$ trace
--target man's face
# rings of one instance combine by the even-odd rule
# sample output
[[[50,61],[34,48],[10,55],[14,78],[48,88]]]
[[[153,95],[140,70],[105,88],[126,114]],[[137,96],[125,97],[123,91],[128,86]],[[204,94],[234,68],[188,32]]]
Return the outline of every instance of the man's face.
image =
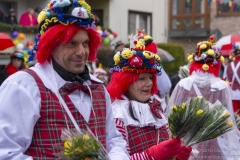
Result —
[[[87,32],[83,30],[79,30],[75,35],[67,44],[61,43],[56,49],[53,53],[53,59],[62,67],[67,71],[74,74],[79,74],[83,72],[85,68],[85,64],[88,58],[89,54],[89,37]]]

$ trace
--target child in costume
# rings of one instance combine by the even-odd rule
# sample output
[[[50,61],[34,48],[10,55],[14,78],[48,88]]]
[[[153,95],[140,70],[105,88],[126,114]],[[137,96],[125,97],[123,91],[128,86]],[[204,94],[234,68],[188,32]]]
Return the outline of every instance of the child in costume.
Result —
[[[231,116],[231,120],[235,123],[231,100],[231,89],[227,83],[218,77],[220,71],[221,65],[224,61],[224,59],[221,55],[221,51],[215,47],[214,37],[210,37],[210,39],[206,41],[199,42],[194,53],[189,54],[188,59],[191,63],[190,65],[189,72],[190,76],[182,79],[180,81],[176,86],[169,100],[168,107],[166,113],[168,117],[171,111],[171,106],[179,105],[186,101],[192,97],[202,96],[208,100],[212,104],[219,102],[227,108]],[[234,129],[222,135],[215,139],[203,142],[192,146],[193,149],[196,149],[200,152],[197,158],[193,159],[202,160],[218,159],[225,160],[236,160],[240,159],[240,153],[239,132],[235,125]]]
[[[155,77],[161,75],[161,71],[162,67],[160,62],[160,57],[152,52],[145,50],[145,43],[142,36],[131,37],[130,49],[126,48],[116,53],[114,57],[115,66],[110,69],[111,76],[111,80],[108,85],[107,89],[113,101],[112,105],[113,113],[117,127],[120,133],[122,133],[123,137],[127,142],[128,146],[127,148],[131,156],[131,160],[165,160],[175,157],[180,160],[186,160],[190,157],[191,148],[189,147],[181,146],[181,140],[177,138],[173,139],[169,139],[168,123],[161,106],[161,100],[157,95],[158,91],[156,79],[158,79]]]

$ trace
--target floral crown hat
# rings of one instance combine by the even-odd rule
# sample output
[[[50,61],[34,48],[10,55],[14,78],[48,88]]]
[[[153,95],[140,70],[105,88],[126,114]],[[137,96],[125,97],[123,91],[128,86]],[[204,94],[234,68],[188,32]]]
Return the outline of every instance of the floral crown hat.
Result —
[[[140,73],[138,74],[145,73],[152,73],[157,75],[161,75],[162,64],[161,63],[161,58],[156,54],[152,52],[145,49],[145,43],[144,36],[139,36],[139,34],[134,35],[136,36],[131,35],[130,40],[130,48],[124,48],[123,50],[116,53],[113,58],[115,63],[113,68],[110,69],[110,73],[117,72],[127,72]]]
[[[38,43],[40,37],[45,33],[47,29],[59,23],[64,25],[75,24],[79,25],[88,29],[88,28],[92,28],[96,29],[95,23],[94,20],[94,16],[91,12],[91,7],[84,1],[86,0],[52,0],[48,3],[47,7],[40,12],[37,19],[39,24],[38,33],[38,38],[36,38],[36,44],[34,47],[33,51],[30,56],[28,61],[32,61],[33,60],[35,55],[34,52],[37,51],[37,41]]]
[[[94,17],[92,13],[91,15],[91,7],[84,1],[86,0],[53,0],[49,3],[48,3],[47,7],[40,12],[38,16],[39,30],[41,36],[49,27],[50,27],[56,24],[60,23],[64,25],[73,24],[77,24],[84,27],[88,28],[91,27],[96,28],[95,24],[94,23]]]
[[[200,42],[197,45],[196,49],[194,53],[189,53],[188,58],[189,62],[193,62],[194,61],[199,63],[203,63],[202,69],[205,71],[208,71],[209,67],[206,63],[209,62],[213,62],[214,65],[216,65],[218,64],[217,60],[219,60],[223,63],[224,62],[224,58],[221,54],[221,53],[220,49],[216,48],[216,43],[214,37],[215,36],[210,36],[209,40]]]
[[[239,46],[238,46],[234,44],[232,45],[233,51],[230,55],[229,58],[230,59],[234,61],[237,59],[235,57],[240,55],[240,50]]]

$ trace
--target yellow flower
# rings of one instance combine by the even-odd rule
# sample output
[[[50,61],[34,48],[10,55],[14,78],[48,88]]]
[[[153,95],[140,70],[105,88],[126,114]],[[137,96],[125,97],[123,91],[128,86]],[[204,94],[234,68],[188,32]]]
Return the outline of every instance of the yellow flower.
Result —
[[[79,148],[77,148],[74,150],[74,154],[78,154],[82,152],[83,151]]]
[[[229,113],[226,111],[224,111],[223,116],[225,117],[229,116]]]
[[[196,114],[199,115],[203,113],[203,110],[199,109],[201,110],[198,110]]]
[[[69,148],[72,146],[72,142],[71,141],[68,141],[64,142],[64,154],[67,155],[70,153],[65,150]]]
[[[182,103],[182,108],[185,109],[187,105],[185,104],[187,103]]]
[[[232,122],[231,120],[227,122],[227,125],[231,127],[235,126],[234,125],[233,120]]]
[[[203,98],[203,96],[197,96],[198,100],[199,99]]]
[[[173,111],[177,111],[177,107],[175,106],[173,106],[171,107]]]
[[[72,146],[72,142],[71,141],[68,141],[64,142],[64,147],[67,148],[71,147]]]
[[[83,140],[89,140],[90,138],[88,134],[84,134],[83,136]]]

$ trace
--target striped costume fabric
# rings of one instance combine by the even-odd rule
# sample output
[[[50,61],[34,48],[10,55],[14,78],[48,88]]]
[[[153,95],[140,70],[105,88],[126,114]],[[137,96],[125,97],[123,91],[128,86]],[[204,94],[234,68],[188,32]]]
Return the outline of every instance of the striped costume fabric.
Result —
[[[227,66],[227,73],[226,71],[227,75],[227,76],[230,82],[232,82],[233,78],[232,80],[233,76],[233,70],[231,64],[232,63],[234,63],[235,68],[238,62],[239,64],[240,62],[240,61],[236,61],[229,63]],[[235,78],[234,82],[231,87],[233,90],[238,90],[236,89],[240,90],[240,85],[236,79]],[[239,78],[240,76],[240,68],[239,67],[237,71]]]
[[[115,120],[116,126],[118,130],[122,135],[124,139],[128,142],[127,146],[127,150],[131,156],[131,159],[129,160],[147,160],[151,159],[145,151],[147,149],[154,145],[158,144],[158,143],[169,139],[169,133],[168,126],[166,125],[158,129],[155,129],[155,127],[147,127],[139,128],[141,127],[136,127],[128,128],[131,126],[124,126],[124,122],[116,118]],[[129,134],[129,129],[136,131],[141,131],[138,133],[136,133],[133,135],[130,132]],[[157,136],[158,132],[159,134],[159,138]],[[157,143],[157,137],[159,140]],[[134,136],[134,139],[132,139],[133,136]],[[131,137],[131,139],[129,138],[130,137]],[[132,146],[135,145],[137,146]],[[132,147],[131,149],[129,148]]]
[[[61,133],[62,129],[67,128],[67,123],[70,129],[76,129],[64,109],[60,105],[58,99],[55,94],[45,87],[42,81],[34,71],[27,69],[26,72],[33,76],[39,88],[40,93],[41,97],[41,109],[40,114],[41,116],[38,120],[35,126],[33,133],[32,141],[28,149],[25,153],[27,155],[32,156],[34,160],[52,160],[56,159],[56,154],[59,153],[59,149],[57,146],[63,145],[61,138]],[[83,117],[75,107],[71,101],[68,95],[69,92],[65,89],[70,87],[68,86],[64,86],[58,91],[65,101],[65,102],[71,112],[77,123],[82,129],[87,124],[91,130],[96,136],[96,131],[97,133],[99,141],[106,147],[106,126],[105,128],[106,120],[106,103],[104,89],[102,84],[95,84],[97,83],[90,85],[91,91],[92,91],[93,101],[92,103],[95,114],[95,116],[92,110],[88,125],[85,121]]]

